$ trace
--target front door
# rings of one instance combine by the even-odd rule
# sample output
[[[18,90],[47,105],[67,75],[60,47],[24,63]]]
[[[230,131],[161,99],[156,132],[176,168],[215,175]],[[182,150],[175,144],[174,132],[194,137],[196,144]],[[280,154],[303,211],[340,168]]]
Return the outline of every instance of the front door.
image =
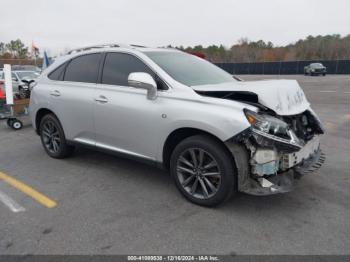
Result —
[[[143,62],[133,55],[124,53],[108,53],[106,56],[101,78],[101,82],[95,90],[95,111],[94,118],[96,134],[96,146],[146,159],[154,160],[158,146],[157,124],[161,119],[162,98],[160,97],[154,100],[148,100],[146,94],[146,90],[138,89],[128,86],[127,78],[130,73],[135,72],[145,72],[151,74],[154,78],[155,75]]]

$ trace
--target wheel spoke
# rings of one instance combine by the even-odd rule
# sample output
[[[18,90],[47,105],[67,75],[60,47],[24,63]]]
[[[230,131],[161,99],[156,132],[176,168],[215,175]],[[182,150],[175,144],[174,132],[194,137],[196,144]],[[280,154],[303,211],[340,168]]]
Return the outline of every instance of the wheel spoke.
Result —
[[[192,168],[194,167],[192,163],[191,163],[186,159],[182,156],[179,158],[180,161]]]
[[[207,190],[206,186],[202,179],[199,179],[199,182],[201,186],[202,190],[204,194],[204,197],[207,198],[208,198],[209,194]]]
[[[195,168],[196,167],[198,166],[196,155],[194,149],[190,149],[189,151]]]
[[[44,136],[49,137],[50,137],[50,133],[45,130],[42,131]]]
[[[56,141],[54,140],[52,140],[53,148],[54,152],[57,152],[58,150],[58,145]]]
[[[46,125],[50,133],[52,133],[52,127],[51,122],[47,122],[47,124]]]
[[[204,155],[204,151],[200,149],[199,152],[199,160],[198,167],[202,167]]]
[[[50,131],[47,125],[45,125],[43,129],[45,129],[42,131],[48,132],[46,133],[50,134]]]
[[[196,178],[195,181],[192,186],[191,191],[192,196],[194,193],[195,193],[198,186],[198,178]]]
[[[216,192],[217,190],[213,184],[212,184],[208,178],[204,177],[204,179],[203,179],[209,187],[212,193]]]
[[[203,167],[205,169],[209,169],[213,167],[216,167],[217,165],[216,161],[212,160],[211,162]]]
[[[220,178],[220,173],[218,172],[211,172],[207,173],[202,174],[206,177],[216,177]]]
[[[48,148],[51,152],[53,149],[53,141],[52,143],[51,138],[48,142]]]
[[[191,174],[195,174],[192,170],[184,167],[178,166],[177,168],[178,170],[186,172]]]
[[[182,186],[186,187],[195,177],[195,174],[191,175],[182,183]]]

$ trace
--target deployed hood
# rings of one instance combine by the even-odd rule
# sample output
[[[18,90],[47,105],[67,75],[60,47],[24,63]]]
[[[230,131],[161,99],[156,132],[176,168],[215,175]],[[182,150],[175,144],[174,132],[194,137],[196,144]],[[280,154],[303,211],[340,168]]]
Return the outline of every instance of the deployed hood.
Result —
[[[210,96],[215,93],[215,97],[225,98],[242,101],[244,102],[244,96],[251,102],[256,102],[272,110],[279,115],[293,115],[302,113],[310,106],[303,91],[296,80],[264,80],[260,81],[234,82],[211,85],[191,86],[197,92],[204,95]],[[235,96],[229,96],[237,94],[236,99]],[[255,96],[257,101],[253,101]]]

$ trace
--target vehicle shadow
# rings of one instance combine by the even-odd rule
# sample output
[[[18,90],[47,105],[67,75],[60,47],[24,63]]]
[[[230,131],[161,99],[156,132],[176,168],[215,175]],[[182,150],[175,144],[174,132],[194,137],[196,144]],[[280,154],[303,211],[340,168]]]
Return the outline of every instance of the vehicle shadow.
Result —
[[[184,205],[188,208],[192,207],[193,211],[208,210],[215,210],[215,212],[231,212],[244,214],[245,213],[273,211],[271,212],[287,210],[307,209],[315,202],[307,197],[303,199],[302,197],[306,193],[306,187],[296,188],[293,192],[268,196],[251,196],[243,193],[239,193],[223,204],[213,208],[200,207],[190,203],[178,192],[168,171],[142,163],[136,161],[105,153],[93,151],[85,148],[78,148],[73,157],[68,161],[74,161],[74,165],[79,165],[86,166],[86,162],[93,168],[98,169],[113,180],[117,181],[120,179],[126,180],[131,183],[144,184],[142,185],[147,191],[147,188],[155,194],[159,194],[163,198],[169,199],[175,207]]]

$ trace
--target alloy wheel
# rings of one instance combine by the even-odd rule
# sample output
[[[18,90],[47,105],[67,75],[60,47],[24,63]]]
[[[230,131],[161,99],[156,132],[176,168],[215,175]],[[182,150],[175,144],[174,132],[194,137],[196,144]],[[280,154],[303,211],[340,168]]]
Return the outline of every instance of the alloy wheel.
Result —
[[[221,182],[221,172],[218,164],[214,157],[208,152],[203,149],[199,148],[189,148],[182,152],[179,157],[177,161],[176,171],[180,183],[183,188],[187,193],[196,198],[201,199],[207,199],[215,195],[219,189]]]
[[[48,151],[55,154],[59,152],[61,145],[61,140],[59,132],[57,127],[54,122],[49,120],[50,121],[46,121],[43,126],[41,131],[44,144]]]

